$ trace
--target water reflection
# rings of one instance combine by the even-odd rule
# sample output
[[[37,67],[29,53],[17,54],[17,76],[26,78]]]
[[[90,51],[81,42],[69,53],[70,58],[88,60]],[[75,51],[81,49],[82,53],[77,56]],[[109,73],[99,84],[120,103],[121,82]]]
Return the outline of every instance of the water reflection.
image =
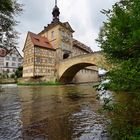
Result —
[[[52,86],[44,87],[46,86],[26,87],[19,87],[15,86],[3,86],[4,90],[0,92],[0,140],[18,140],[22,139],[27,140],[104,140],[108,139],[106,128],[106,119],[102,116],[97,111],[101,104],[96,100],[96,93],[92,86],[86,86],[88,85],[82,86]]]
[[[54,86],[46,87],[43,86],[39,87],[19,87],[20,93],[19,95],[22,101],[22,106],[23,136],[24,140],[98,140],[102,140],[109,139],[105,130],[105,121],[104,116],[98,115],[97,111],[99,107],[99,104],[96,99],[96,94],[92,86]]]

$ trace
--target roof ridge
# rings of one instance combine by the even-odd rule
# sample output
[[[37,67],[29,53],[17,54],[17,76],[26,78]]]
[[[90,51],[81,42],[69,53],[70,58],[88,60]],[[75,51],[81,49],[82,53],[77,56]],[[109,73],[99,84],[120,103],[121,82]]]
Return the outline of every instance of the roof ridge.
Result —
[[[91,48],[80,41],[74,38],[73,37],[73,42],[76,42],[78,44],[74,44],[78,46],[79,44],[79,47],[91,53],[92,52],[93,52]]]

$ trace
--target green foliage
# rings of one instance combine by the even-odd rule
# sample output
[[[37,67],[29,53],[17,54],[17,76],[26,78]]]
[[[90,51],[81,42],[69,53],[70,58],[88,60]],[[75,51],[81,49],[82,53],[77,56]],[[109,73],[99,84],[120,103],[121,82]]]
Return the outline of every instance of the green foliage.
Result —
[[[15,73],[15,76],[18,78],[22,77],[23,69],[23,67],[22,66],[18,67],[18,68]]]
[[[140,77],[139,79],[140,75],[140,58],[138,58],[137,61],[134,59],[130,59],[122,62],[118,67],[113,69],[113,70],[108,73],[109,80],[110,78],[112,82],[110,82],[110,88],[114,90],[129,91],[136,91],[140,90]]]
[[[16,77],[15,74],[11,74],[10,77],[11,78],[15,78]]]
[[[4,79],[2,78],[6,79],[10,77],[9,76],[7,72],[2,73],[0,75],[0,79]]]
[[[140,73],[140,22],[140,1],[138,0],[121,0],[121,1],[115,4],[112,8],[112,10],[108,10],[108,11],[104,10],[102,11],[108,18],[104,25],[101,29],[99,36],[97,40],[104,52],[107,58],[108,62],[113,64],[115,68],[111,71],[110,71],[108,75],[111,81],[111,88],[115,90],[126,90],[124,91],[132,90],[136,90],[140,89],[140,77],[139,79]]]
[[[111,136],[113,140],[132,140],[136,140],[140,139],[140,118],[139,120],[140,112],[140,104],[139,99],[140,101],[140,97],[139,93],[135,92],[137,93],[130,94],[126,93],[120,93],[116,94],[114,98],[115,98],[115,103],[111,103],[109,102],[105,104],[104,105],[102,109],[104,111],[108,113],[110,120],[111,118],[111,123],[108,128]]]
[[[16,41],[18,33],[16,32],[14,28],[17,23],[19,23],[15,20],[15,16],[19,14],[20,12],[21,14],[22,9],[22,5],[17,2],[17,0],[1,0],[0,3],[0,47],[7,49],[5,50],[10,50],[10,48],[12,48],[16,46]]]
[[[107,20],[104,24],[100,31],[98,39],[96,40],[99,44],[105,54],[107,59],[109,63],[113,64],[114,66],[110,72],[109,70],[107,77],[110,81],[108,86],[113,90],[119,91],[123,91],[127,92],[126,96],[130,95],[131,97],[128,102],[122,101],[124,102],[119,102],[112,104],[105,105],[104,108],[109,111],[112,122],[110,126],[110,130],[113,140],[136,140],[140,139],[140,118],[139,120],[140,112],[140,93],[139,95],[140,89],[140,0],[119,0],[121,1],[114,4],[111,10],[104,10],[101,12],[107,16]]]

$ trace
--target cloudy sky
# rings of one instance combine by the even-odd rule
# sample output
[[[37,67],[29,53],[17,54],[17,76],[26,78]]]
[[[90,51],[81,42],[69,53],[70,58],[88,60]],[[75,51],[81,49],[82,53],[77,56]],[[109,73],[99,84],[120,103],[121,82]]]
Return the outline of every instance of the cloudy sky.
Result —
[[[106,17],[100,11],[103,9],[107,9],[111,8],[113,4],[120,0],[58,0],[58,6],[60,10],[60,21],[65,22],[67,20],[75,31],[74,36],[74,38],[91,47],[93,51],[95,51],[99,50],[98,46],[95,40],[98,36],[99,30],[102,25],[102,24]],[[17,0],[21,3],[24,4],[23,10],[23,14],[22,14],[18,17],[16,17],[19,22],[20,20],[20,24],[17,27],[18,32],[20,33],[19,44],[19,49],[21,53],[22,51],[27,33],[29,31],[36,33],[39,33],[44,27],[52,21],[52,10],[54,6],[54,1],[56,0]]]

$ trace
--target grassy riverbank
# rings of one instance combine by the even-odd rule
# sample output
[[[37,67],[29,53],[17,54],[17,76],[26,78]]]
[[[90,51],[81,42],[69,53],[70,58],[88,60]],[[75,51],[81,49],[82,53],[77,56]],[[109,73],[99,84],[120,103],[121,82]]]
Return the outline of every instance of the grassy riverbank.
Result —
[[[8,78],[6,79],[0,79],[0,84],[12,84],[17,83],[17,79],[12,78]]]
[[[33,82],[27,83],[29,82],[25,83],[17,83],[17,85],[24,86],[38,86],[36,85],[40,86],[44,86],[57,85],[62,85],[62,84],[58,82],[54,82],[50,81],[51,82]]]

